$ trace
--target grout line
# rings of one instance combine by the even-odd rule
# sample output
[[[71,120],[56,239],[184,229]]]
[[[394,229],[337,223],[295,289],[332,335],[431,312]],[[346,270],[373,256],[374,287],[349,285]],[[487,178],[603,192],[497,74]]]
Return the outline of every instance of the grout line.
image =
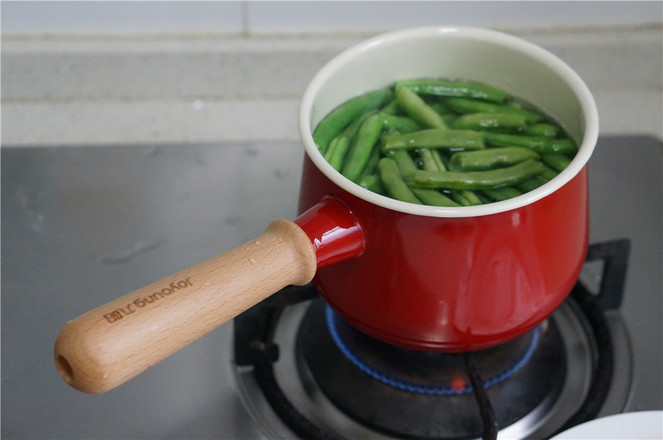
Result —
[[[216,39],[220,38],[229,39],[237,38],[250,39],[270,39],[279,38],[284,40],[299,39],[344,39],[363,38],[384,32],[390,29],[398,29],[410,26],[395,26],[390,28],[332,31],[328,30],[314,31],[296,31],[292,30],[282,31],[267,31],[251,30],[251,24],[249,6],[249,0],[242,0],[241,27],[240,31],[193,31],[171,32],[166,31],[134,32],[2,32],[2,38],[5,42],[20,41],[78,40],[85,41],[96,40],[113,41],[134,40],[159,41],[172,39],[177,40]],[[602,34],[609,33],[636,32],[663,31],[663,22],[650,22],[627,24],[598,24],[582,26],[578,25],[520,26],[481,26],[503,32],[528,36],[537,35],[544,36],[585,34],[590,33]]]
[[[241,32],[243,37],[246,38],[250,36],[250,26],[249,5],[248,0],[242,0],[240,7],[241,21]]]

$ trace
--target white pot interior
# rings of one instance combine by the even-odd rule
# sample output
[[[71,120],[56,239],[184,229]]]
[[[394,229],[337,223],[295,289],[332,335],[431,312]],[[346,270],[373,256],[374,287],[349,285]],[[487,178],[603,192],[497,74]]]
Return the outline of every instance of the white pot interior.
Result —
[[[343,52],[324,66],[312,80],[302,99],[300,111],[300,134],[308,154],[323,173],[344,189],[360,197],[387,208],[419,215],[450,217],[460,217],[492,214],[523,206],[548,195],[566,183],[582,169],[591,155],[598,136],[598,115],[592,95],[582,80],[568,65],[552,54],[530,43],[512,36],[490,30],[473,28],[444,28],[427,27],[408,29],[387,33],[366,41]],[[553,180],[533,191],[506,201],[471,207],[447,208],[409,204],[378,195],[362,188],[346,179],[331,167],[317,150],[311,135],[316,124],[335,107],[355,96],[387,86],[400,79],[425,77],[440,78],[453,78],[476,81],[499,87],[520,98],[526,100],[557,120],[581,148],[570,166]]]

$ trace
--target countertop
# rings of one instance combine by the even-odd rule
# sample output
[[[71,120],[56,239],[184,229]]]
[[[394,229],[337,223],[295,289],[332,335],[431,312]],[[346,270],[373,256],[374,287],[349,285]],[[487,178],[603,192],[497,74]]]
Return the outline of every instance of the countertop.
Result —
[[[72,389],[58,376],[53,360],[53,343],[62,326],[79,314],[258,236],[272,219],[295,216],[303,151],[297,142],[224,144],[81,147],[4,148],[2,152],[2,438],[257,438],[238,394],[231,370],[232,325],[226,324],[122,386],[101,395],[88,395]],[[660,141],[649,137],[602,137],[590,164],[590,242],[629,237],[633,242],[622,313],[633,337],[635,372],[634,396],[628,410],[663,409],[663,353],[661,349],[663,290],[660,269],[662,262],[662,149]]]
[[[247,35],[204,33],[200,34],[130,35],[2,35],[2,144],[16,146],[100,145],[119,144],[275,141],[294,141],[298,140],[297,113],[299,99],[314,74],[333,56],[373,34],[266,34]],[[663,139],[663,26],[659,24],[603,27],[581,27],[529,29],[513,28],[497,29],[523,38],[550,50],[578,72],[595,96],[600,116],[600,132],[605,135],[645,134]]]

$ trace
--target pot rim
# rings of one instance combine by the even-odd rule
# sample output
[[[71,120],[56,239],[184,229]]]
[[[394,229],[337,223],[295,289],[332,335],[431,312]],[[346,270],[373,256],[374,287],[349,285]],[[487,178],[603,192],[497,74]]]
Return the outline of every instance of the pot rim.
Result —
[[[299,111],[299,131],[306,153],[319,170],[334,183],[346,191],[372,204],[403,213],[433,217],[472,217],[490,215],[512,210],[531,204],[551,194],[563,186],[578,174],[586,165],[592,154],[598,138],[599,125],[597,108],[593,96],[584,82],[572,68],[552,53],[534,44],[514,36],[488,29],[472,27],[434,27],[430,26],[401,29],[381,34],[348,48],[332,59],[320,69],[310,82],[301,99]],[[453,34],[510,47],[537,60],[552,70],[564,80],[577,97],[584,117],[582,139],[577,154],[568,166],[552,180],[533,190],[508,200],[475,206],[447,207],[420,205],[401,201],[372,192],[349,180],[331,166],[324,158],[313,141],[310,117],[315,98],[329,77],[333,76],[336,71],[374,46],[388,43],[397,40],[409,40],[446,34]]]

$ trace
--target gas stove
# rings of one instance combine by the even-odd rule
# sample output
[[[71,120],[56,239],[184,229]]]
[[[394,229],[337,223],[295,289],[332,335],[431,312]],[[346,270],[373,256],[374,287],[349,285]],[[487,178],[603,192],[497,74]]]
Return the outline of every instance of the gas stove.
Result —
[[[296,207],[303,152],[296,141],[224,145],[163,145],[2,149],[2,438],[138,438],[142,439],[331,438],[544,438],[582,421],[624,412],[663,409],[663,332],[661,268],[662,148],[660,141],[647,136],[601,137],[589,165],[590,201],[590,248],[581,276],[568,300],[538,328],[506,345],[468,355],[412,352],[374,341],[347,325],[323,304],[312,286],[287,288],[115,390],[93,397],[72,389],[61,380],[52,362],[53,342],[63,323],[83,312],[254,237],[274,218],[293,218]]]
[[[547,438],[558,432],[594,418],[604,409],[621,412],[629,405],[633,378],[632,347],[627,329],[617,312],[621,303],[630,250],[630,240],[616,240],[590,245],[587,257],[588,266],[598,263],[601,267],[598,292],[587,286],[592,282],[579,280],[569,298],[548,320],[526,334],[500,346],[468,353],[450,354],[410,350],[386,344],[363,334],[344,322],[320,300],[313,287],[289,287],[235,319],[234,347],[237,382],[243,398],[254,419],[268,438],[287,438],[293,432],[304,438],[495,438],[498,434],[504,438]]]
[[[418,351],[392,346],[365,335],[341,320],[319,297],[313,286],[288,287],[234,320],[234,367],[236,386],[253,421],[266,438],[286,438],[291,437],[332,439],[353,438],[532,438],[546,438],[593,419],[632,410],[635,389],[634,346],[630,331],[620,312],[624,297],[631,245],[630,238],[615,238],[590,244],[582,273],[568,299],[553,315],[534,330],[501,346],[469,353],[449,354]]]

